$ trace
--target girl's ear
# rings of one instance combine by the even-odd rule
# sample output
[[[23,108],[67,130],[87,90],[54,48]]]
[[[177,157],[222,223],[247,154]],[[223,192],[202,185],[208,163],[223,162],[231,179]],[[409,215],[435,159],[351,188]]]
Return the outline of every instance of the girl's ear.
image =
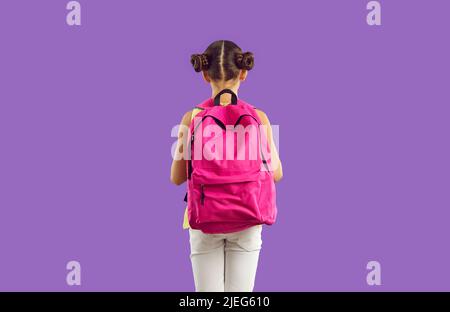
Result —
[[[208,71],[202,71],[202,76],[204,80],[208,83],[212,82],[211,81],[211,80],[207,72]]]
[[[244,81],[246,79],[248,72],[247,70],[241,70],[239,77],[239,80]]]

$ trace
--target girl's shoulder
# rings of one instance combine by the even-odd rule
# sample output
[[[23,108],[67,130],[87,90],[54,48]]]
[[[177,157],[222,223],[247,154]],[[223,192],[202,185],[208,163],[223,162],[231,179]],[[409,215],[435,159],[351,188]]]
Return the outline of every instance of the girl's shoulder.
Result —
[[[190,122],[191,124],[191,120],[193,117],[192,118],[192,113],[193,111],[191,110],[187,112],[183,115],[181,122],[182,125],[189,126]]]
[[[200,112],[204,109],[198,107],[194,107],[191,111],[191,120]]]
[[[189,125],[194,117],[201,111],[202,111],[202,109],[197,107],[192,108],[194,109],[188,111],[183,115],[181,124],[185,125],[189,126]]]
[[[257,108],[255,108],[255,110],[257,113],[259,117],[261,122],[263,125],[268,124],[270,124],[269,120],[266,114],[261,110]]]

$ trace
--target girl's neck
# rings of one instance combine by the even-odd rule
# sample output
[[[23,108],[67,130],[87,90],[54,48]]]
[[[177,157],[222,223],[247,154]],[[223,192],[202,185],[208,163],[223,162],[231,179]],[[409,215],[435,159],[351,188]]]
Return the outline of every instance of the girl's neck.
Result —
[[[229,89],[233,91],[236,95],[238,95],[239,83],[231,83],[233,84],[228,83],[222,82],[223,83],[211,84],[212,94],[212,98],[216,98],[215,97],[218,93],[224,89]],[[231,94],[227,93],[221,95],[220,102],[222,104],[227,104],[231,103]]]

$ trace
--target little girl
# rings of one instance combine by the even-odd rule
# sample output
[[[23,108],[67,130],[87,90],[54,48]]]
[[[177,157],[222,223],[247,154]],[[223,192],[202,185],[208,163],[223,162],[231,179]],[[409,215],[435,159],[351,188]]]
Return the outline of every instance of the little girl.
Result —
[[[224,234],[206,234],[199,230],[191,229],[189,225],[188,214],[185,210],[183,228],[189,229],[192,266],[196,291],[233,292],[249,292],[253,290],[259,255],[262,243],[261,237],[262,225],[255,225],[241,231]],[[231,89],[237,96],[240,83],[246,79],[248,72],[254,65],[254,55],[250,52],[244,52],[234,43],[225,39],[211,43],[203,54],[195,54],[191,56],[191,63],[196,72],[201,72],[204,80],[211,86],[213,100],[219,92],[225,89]],[[171,171],[171,181],[178,186],[187,180],[186,159],[173,160]],[[274,170],[273,176],[276,183],[282,178],[282,169],[276,148],[271,148],[271,163]],[[270,146],[274,147],[269,120],[264,112],[257,110],[262,125],[267,126]],[[187,128],[200,109],[194,109],[184,114],[181,124]],[[177,150],[182,153],[183,146],[188,146],[181,132],[178,137]],[[220,96],[220,105],[228,105],[231,101],[231,95],[226,93]]]

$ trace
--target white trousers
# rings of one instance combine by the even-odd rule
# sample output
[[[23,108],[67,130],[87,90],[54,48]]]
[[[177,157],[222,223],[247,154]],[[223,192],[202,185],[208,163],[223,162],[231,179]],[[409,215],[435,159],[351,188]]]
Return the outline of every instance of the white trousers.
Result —
[[[196,292],[249,292],[253,291],[254,284],[257,268],[259,255],[262,243],[261,237],[262,225],[256,225],[242,231],[224,234],[206,234],[199,230],[189,229],[191,253],[190,256],[192,264]]]

